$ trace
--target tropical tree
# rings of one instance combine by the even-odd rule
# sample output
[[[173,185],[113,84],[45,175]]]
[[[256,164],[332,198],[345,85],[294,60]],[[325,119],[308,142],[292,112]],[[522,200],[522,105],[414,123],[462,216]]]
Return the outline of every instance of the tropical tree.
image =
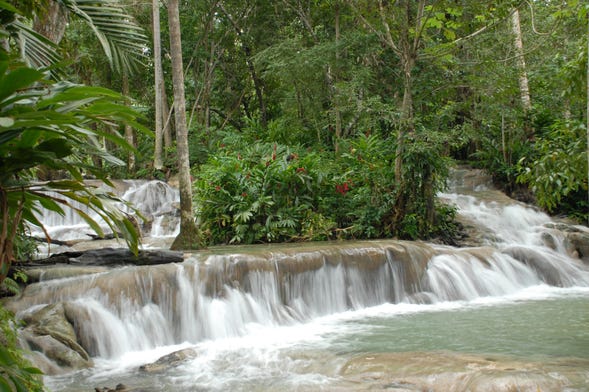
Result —
[[[101,130],[98,124],[110,127],[115,123],[129,124],[142,130],[142,125],[137,123],[137,114],[123,104],[123,96],[106,89],[74,85],[66,82],[52,83],[45,79],[44,73],[10,60],[3,51],[0,56],[0,160],[3,169],[0,178],[0,283],[6,278],[11,264],[14,260],[14,238],[25,230],[25,225],[43,226],[36,215],[42,208],[63,214],[65,208],[72,208],[100,235],[105,234],[101,224],[105,224],[113,233],[122,235],[127,241],[131,249],[137,251],[139,240],[133,217],[122,212],[117,200],[111,193],[87,186],[83,181],[84,174],[94,176],[110,184],[103,172],[87,161],[88,157],[97,156],[119,166],[125,164],[102,149],[97,139],[103,137],[123,148],[132,149],[122,135]],[[41,182],[36,181],[36,172],[45,168],[63,171],[70,177],[64,180]],[[96,214],[93,218],[88,211]]]
[[[104,230],[103,226],[124,237],[132,250],[137,251],[139,240],[133,217],[123,213],[115,203],[119,201],[111,193],[89,187],[83,183],[83,175],[90,175],[102,179],[109,184],[104,172],[88,162],[88,158],[97,156],[116,165],[125,164],[101,148],[98,139],[103,138],[124,149],[133,150],[119,132],[112,132],[119,124],[130,125],[137,129],[144,129],[137,121],[137,113],[125,106],[122,95],[106,89],[82,86],[66,82],[54,82],[47,79],[48,72],[27,65],[20,59],[33,60],[46,49],[51,56],[44,59],[57,59],[56,46],[49,41],[42,38],[28,27],[27,20],[31,20],[37,10],[31,1],[21,10],[1,1],[0,8],[4,23],[0,25],[0,36],[6,44],[0,50],[0,160],[3,170],[0,176],[0,283],[5,279],[14,260],[14,243],[17,236],[23,233],[27,224],[43,227],[36,214],[41,208],[64,214],[64,208],[73,208],[101,236]],[[62,171],[70,177],[64,181],[36,182],[37,171],[48,168]],[[16,55],[10,52],[10,39],[16,36],[25,37],[19,48],[25,48]],[[34,42],[47,44],[36,51]],[[115,56],[113,60],[123,64],[122,58]]]
[[[186,119],[186,110],[182,53],[182,47],[178,0],[170,0],[168,4],[168,12],[170,35],[170,49],[172,61],[172,72],[174,92],[174,107],[177,143],[179,177],[181,221],[180,233],[172,244],[172,249],[196,249],[199,245],[198,236],[192,206],[192,188],[189,159],[188,130]]]

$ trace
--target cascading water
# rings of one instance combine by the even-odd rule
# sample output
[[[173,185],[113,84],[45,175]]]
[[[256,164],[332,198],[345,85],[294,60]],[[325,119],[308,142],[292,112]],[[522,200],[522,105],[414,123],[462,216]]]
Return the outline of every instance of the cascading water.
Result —
[[[589,299],[589,268],[572,256],[565,236],[547,226],[551,218],[527,206],[510,201],[489,201],[485,186],[474,184],[468,191],[484,198],[458,193],[440,195],[456,205],[461,215],[482,226],[487,233],[482,246],[461,249],[416,242],[379,241],[221,248],[193,254],[182,264],[122,268],[81,278],[50,281],[30,285],[21,298],[6,305],[26,315],[44,304],[63,303],[66,319],[71,320],[79,343],[94,358],[95,366],[87,370],[46,379],[50,387],[66,391],[89,389],[114,378],[147,391],[327,389],[460,390],[560,390],[581,391],[589,384],[589,357],[574,348],[580,345],[589,348]],[[188,346],[196,351],[195,357],[162,373],[137,375],[137,367],[156,360],[160,356]],[[125,195],[153,215],[174,203],[174,197],[161,197],[133,185],[137,197],[140,193],[151,202]],[[546,334],[574,334],[572,344],[562,335],[558,347],[549,336],[538,334],[539,343],[527,352],[520,343],[527,335],[518,333],[539,324],[545,325]],[[542,355],[577,358],[578,365],[563,370],[560,363],[537,362]],[[539,313],[542,307],[563,313],[559,316]],[[524,375],[508,371],[514,366],[528,369]],[[491,326],[499,320],[511,327]],[[540,363],[547,368],[528,370]],[[416,367],[398,365],[414,362]]]
[[[142,226],[142,236],[147,237],[175,237],[179,231],[179,218],[178,214],[179,196],[178,190],[161,181],[125,180],[116,182],[114,188],[109,187],[99,181],[89,184],[113,193],[121,199],[130,203],[136,208],[145,219]],[[47,210],[39,217],[51,239],[66,242],[74,242],[82,240],[88,240],[93,231],[85,221],[71,209],[64,209],[64,216]],[[72,202],[72,204],[86,213],[100,225],[109,234],[109,229],[99,216],[80,203]],[[33,229],[32,235],[39,238],[44,238],[45,232]],[[118,207],[132,214],[124,205]]]

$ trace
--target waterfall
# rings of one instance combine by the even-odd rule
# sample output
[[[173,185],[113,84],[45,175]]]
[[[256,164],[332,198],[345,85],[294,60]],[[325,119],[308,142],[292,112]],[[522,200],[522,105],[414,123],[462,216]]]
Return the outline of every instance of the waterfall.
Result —
[[[142,226],[142,235],[146,237],[167,237],[176,236],[179,231],[179,219],[178,215],[179,195],[178,190],[161,181],[125,180],[123,181],[115,181],[114,188],[108,187],[103,182],[91,181],[88,185],[97,187],[113,193],[121,199],[133,205],[145,219]],[[45,229],[52,239],[61,241],[88,240],[93,231],[85,221],[71,209],[65,207],[63,215],[45,209],[38,217],[39,221],[43,223]],[[106,233],[110,233],[110,229],[99,216],[80,203],[73,201],[71,204],[85,212],[101,226]],[[39,238],[44,238],[45,234],[40,228],[32,228],[32,235]],[[134,213],[124,206],[125,205],[115,206],[129,213]]]
[[[513,202],[504,203],[463,194],[448,193],[441,196],[457,206],[459,213],[493,233],[481,247],[457,248],[426,243],[393,240],[334,242],[214,248],[190,255],[180,264],[120,268],[84,277],[53,280],[29,285],[21,297],[7,301],[6,306],[22,315],[45,304],[64,303],[65,317],[71,321],[79,342],[92,357],[114,359],[131,352],[187,343],[193,344],[243,336],[260,326],[268,327],[300,325],[325,316],[387,304],[433,304],[509,295],[534,286],[547,285],[562,287],[589,286],[589,268],[567,252],[565,237],[547,226],[552,220],[545,214],[527,206]],[[174,213],[178,192],[160,182],[128,182],[123,198],[132,202],[152,219],[151,233],[161,233],[156,218]],[[555,238],[554,247],[546,244],[546,234]],[[48,226],[58,226],[47,217],[43,217]],[[77,224],[73,220],[65,222],[64,226]]]

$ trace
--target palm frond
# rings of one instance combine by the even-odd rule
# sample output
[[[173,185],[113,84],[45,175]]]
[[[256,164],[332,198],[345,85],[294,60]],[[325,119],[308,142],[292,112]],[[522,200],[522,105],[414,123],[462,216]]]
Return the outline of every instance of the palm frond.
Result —
[[[53,77],[61,76],[56,65],[62,60],[58,53],[58,46],[50,40],[35,31],[29,26],[18,19],[12,23],[19,36],[18,42],[20,47],[21,57],[32,67],[38,69],[49,69]]]
[[[133,17],[122,8],[118,0],[56,0],[63,4],[72,14],[82,19],[93,31],[100,43],[113,69],[132,72],[145,58],[145,50],[148,46],[147,39],[142,30],[135,22]]]

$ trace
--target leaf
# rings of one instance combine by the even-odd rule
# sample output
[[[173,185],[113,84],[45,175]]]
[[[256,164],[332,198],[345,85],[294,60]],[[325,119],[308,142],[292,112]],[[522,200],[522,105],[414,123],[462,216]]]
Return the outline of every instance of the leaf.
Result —
[[[20,14],[20,11],[16,8],[10,4],[4,1],[2,1],[0,0],[0,9],[3,9],[16,14]]]
[[[14,123],[14,119],[10,117],[0,117],[0,126],[3,127],[11,127]]]
[[[13,392],[13,391],[11,386],[4,377],[4,374],[0,374],[0,392]]]
[[[22,370],[30,374],[42,375],[44,374],[39,368],[33,367],[26,367],[22,369]]]
[[[44,76],[42,72],[31,68],[24,67],[20,67],[15,69],[7,75],[0,79],[0,102],[2,101],[19,90],[24,88],[39,80],[43,79]]]
[[[98,223],[82,210],[80,209],[74,209],[74,210],[90,227],[99,237],[104,237],[104,232]]]
[[[55,157],[59,159],[64,158],[71,155],[73,151],[71,146],[67,140],[61,139],[51,139],[43,142],[38,145],[36,149],[40,150],[53,153]]]
[[[0,145],[1,145],[19,136],[22,132],[22,130],[10,130],[8,131],[0,131]]]

